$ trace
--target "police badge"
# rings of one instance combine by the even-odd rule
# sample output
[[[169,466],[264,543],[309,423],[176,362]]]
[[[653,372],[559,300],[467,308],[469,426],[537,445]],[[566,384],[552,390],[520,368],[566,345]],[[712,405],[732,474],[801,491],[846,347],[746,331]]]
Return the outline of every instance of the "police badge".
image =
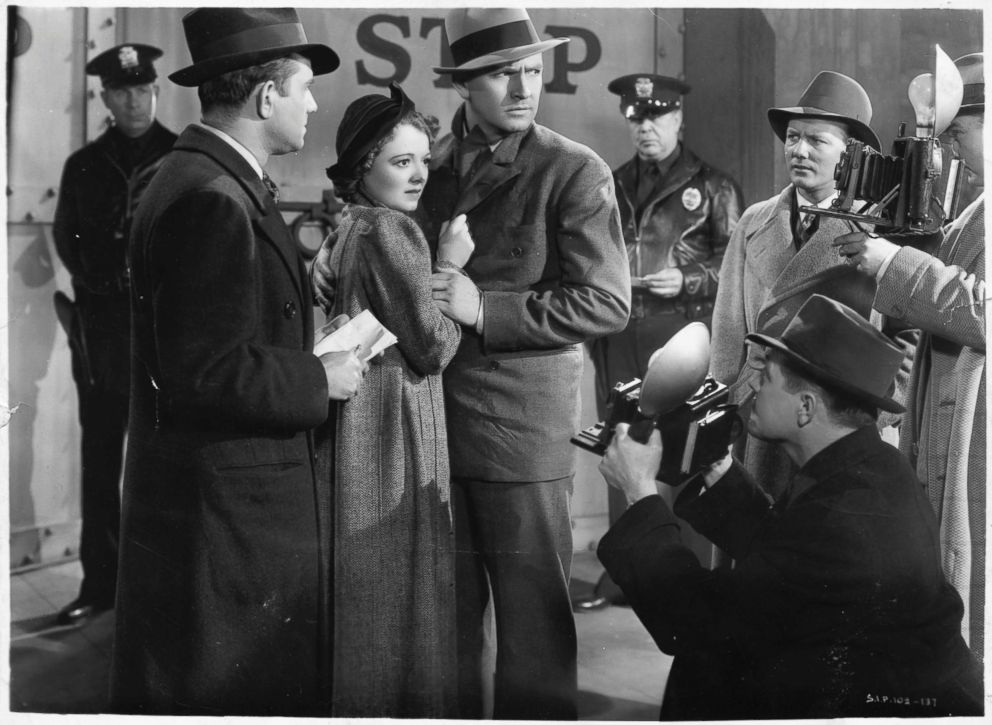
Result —
[[[638,98],[651,98],[653,94],[653,83],[650,78],[640,77],[635,80],[635,93]]]
[[[122,70],[127,70],[135,67],[139,65],[139,55],[136,49],[131,46],[123,46],[119,49],[118,56]]]
[[[689,187],[683,191],[681,199],[684,208],[688,211],[695,211],[701,205],[702,197],[700,190],[694,187]]]

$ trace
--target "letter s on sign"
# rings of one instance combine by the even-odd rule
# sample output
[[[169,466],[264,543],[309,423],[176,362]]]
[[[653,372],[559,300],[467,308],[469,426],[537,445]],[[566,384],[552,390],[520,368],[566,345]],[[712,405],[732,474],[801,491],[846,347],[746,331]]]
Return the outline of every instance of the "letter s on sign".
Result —
[[[393,75],[386,77],[376,76],[369,72],[362,60],[356,62],[357,81],[359,85],[371,85],[383,87],[394,81],[401,83],[408,77],[411,69],[411,58],[403,47],[376,34],[376,26],[380,24],[389,24],[398,28],[403,38],[410,38],[410,26],[409,17],[384,14],[376,14],[363,19],[359,24],[356,33],[356,40],[361,48],[376,57],[391,62],[395,68]]]

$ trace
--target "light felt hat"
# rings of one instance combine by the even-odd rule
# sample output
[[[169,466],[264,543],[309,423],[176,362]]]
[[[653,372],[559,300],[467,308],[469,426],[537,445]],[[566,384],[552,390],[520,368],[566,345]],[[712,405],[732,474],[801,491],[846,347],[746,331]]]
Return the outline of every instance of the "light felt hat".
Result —
[[[434,72],[444,74],[485,68],[514,62],[568,42],[570,38],[541,39],[524,8],[459,8],[449,11],[445,21],[445,34],[454,65],[434,67]]]
[[[984,109],[984,53],[980,52],[966,55],[958,58],[954,62],[961,76],[963,84],[963,97],[958,113],[966,112],[971,113]]]

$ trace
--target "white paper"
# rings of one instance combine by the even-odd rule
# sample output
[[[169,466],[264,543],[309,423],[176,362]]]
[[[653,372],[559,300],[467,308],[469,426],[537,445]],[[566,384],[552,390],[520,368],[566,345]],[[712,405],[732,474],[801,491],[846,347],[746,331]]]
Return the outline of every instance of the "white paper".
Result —
[[[360,346],[359,356],[364,362],[396,343],[397,338],[377,320],[369,310],[364,310],[342,326],[315,342],[314,354],[318,356],[330,352],[337,352],[353,350]]]

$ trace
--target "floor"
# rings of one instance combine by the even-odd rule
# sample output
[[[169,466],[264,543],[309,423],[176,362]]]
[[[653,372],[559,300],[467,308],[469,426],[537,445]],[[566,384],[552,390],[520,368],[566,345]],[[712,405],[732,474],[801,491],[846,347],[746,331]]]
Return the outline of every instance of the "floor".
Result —
[[[112,612],[103,613],[82,627],[56,627],[53,614],[77,594],[81,573],[78,562],[69,562],[14,575],[11,579],[10,711],[14,712],[90,714],[106,710],[107,670],[109,661],[113,621]],[[610,607],[602,610],[575,615],[578,634],[579,717],[583,720],[657,720],[663,684],[671,659],[659,652],[629,607]],[[590,590],[602,570],[592,551],[577,552],[573,566],[573,589],[579,592]]]

